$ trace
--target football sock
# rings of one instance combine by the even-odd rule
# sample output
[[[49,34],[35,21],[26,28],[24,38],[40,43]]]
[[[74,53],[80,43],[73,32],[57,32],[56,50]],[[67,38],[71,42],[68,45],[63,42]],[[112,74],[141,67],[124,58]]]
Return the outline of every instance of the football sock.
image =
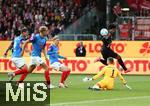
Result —
[[[22,74],[23,71],[20,69],[16,70],[14,73],[16,74],[14,75],[18,75]]]
[[[23,73],[28,73],[28,71],[27,67],[22,67],[23,68],[16,70],[18,71],[13,72],[15,73],[15,75],[25,74]]]
[[[70,74],[70,70],[68,70],[67,72],[66,70],[66,74],[64,80],[65,81],[67,79]]]
[[[21,83],[22,83],[28,74],[29,73],[25,73],[23,74],[22,74],[18,82]]]
[[[64,80],[67,73],[66,72],[65,70],[63,73],[62,71],[60,83],[64,83]]]
[[[47,85],[50,85],[50,76],[49,69],[44,72],[44,73]]]
[[[118,61],[119,63],[126,72],[127,69],[122,60],[122,58],[119,58]]]

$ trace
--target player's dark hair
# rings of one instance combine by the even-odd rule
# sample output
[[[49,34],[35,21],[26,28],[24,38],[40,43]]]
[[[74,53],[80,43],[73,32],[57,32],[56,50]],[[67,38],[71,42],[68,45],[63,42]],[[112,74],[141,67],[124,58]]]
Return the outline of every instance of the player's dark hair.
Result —
[[[107,58],[107,61],[111,63],[114,63],[114,59],[112,57],[108,57],[110,58]]]
[[[21,33],[26,32],[29,30],[25,27],[24,26],[21,30]]]
[[[114,24],[109,24],[108,29],[108,30],[113,29],[117,28],[116,27],[116,25]]]

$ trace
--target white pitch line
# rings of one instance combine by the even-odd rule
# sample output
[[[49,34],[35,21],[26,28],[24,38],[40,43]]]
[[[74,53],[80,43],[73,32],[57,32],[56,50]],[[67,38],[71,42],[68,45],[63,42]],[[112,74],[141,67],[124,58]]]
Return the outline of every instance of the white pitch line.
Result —
[[[84,104],[98,102],[107,102],[114,101],[127,100],[131,100],[135,99],[133,100],[137,99],[141,99],[150,98],[150,96],[139,96],[135,97],[129,97],[121,98],[109,99],[95,100],[90,100],[75,102],[70,102],[58,103],[50,104],[50,106],[62,106],[66,105],[65,106],[69,105],[73,104],[71,105],[78,104]]]

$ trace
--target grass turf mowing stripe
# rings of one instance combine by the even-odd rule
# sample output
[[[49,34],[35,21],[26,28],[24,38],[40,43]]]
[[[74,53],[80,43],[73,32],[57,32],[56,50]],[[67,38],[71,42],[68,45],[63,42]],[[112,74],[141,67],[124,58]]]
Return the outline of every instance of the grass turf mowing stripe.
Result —
[[[58,106],[69,105],[73,104],[71,105],[77,104],[75,105],[80,104],[85,104],[99,102],[109,102],[114,101],[127,100],[132,100],[143,99],[150,98],[150,96],[138,96],[136,97],[131,97],[121,98],[109,99],[95,100],[82,101],[76,102],[72,102],[58,103],[50,104],[50,106]]]

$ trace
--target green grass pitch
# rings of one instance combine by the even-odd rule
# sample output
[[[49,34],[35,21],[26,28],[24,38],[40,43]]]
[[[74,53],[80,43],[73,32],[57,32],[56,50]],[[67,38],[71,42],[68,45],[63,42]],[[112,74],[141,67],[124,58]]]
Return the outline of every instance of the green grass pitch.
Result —
[[[149,106],[150,104],[150,76],[124,76],[128,83],[133,89],[131,90],[126,89],[121,83],[119,79],[116,79],[115,88],[113,91],[91,91],[87,89],[90,85],[91,86],[101,79],[91,82],[85,82],[87,83],[82,82],[82,78],[83,78],[87,75],[70,75],[70,76],[67,81],[67,83],[69,86],[69,88],[64,89],[60,88],[52,89],[50,92],[50,106]],[[44,75],[42,74],[30,74],[27,78],[26,80],[33,81],[44,80]],[[58,74],[54,74],[52,75],[51,76],[51,80],[54,85],[58,85],[59,79],[60,79],[60,75]],[[3,80],[7,80],[7,78],[6,74],[0,74],[0,79]],[[17,77],[13,80],[16,80],[20,77]]]

